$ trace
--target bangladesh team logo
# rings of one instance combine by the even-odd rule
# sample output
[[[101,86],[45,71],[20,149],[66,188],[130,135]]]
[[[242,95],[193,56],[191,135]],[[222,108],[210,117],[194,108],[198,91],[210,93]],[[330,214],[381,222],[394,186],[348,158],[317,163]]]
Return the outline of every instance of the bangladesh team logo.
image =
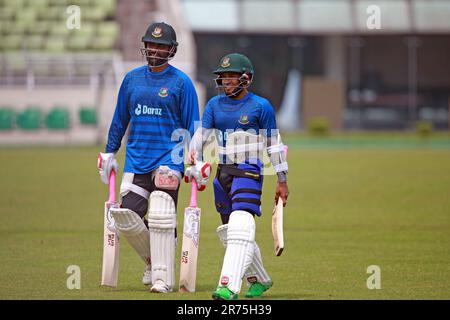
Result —
[[[162,36],[162,29],[159,27],[155,27],[154,31],[152,32],[152,36],[156,38],[158,38]]]
[[[230,66],[230,59],[229,57],[225,57],[222,62],[221,65],[221,67],[226,68]]]
[[[245,125],[249,123],[249,120],[247,115],[241,115],[239,121],[237,121],[241,124]]]
[[[161,88],[158,94],[160,97],[167,97],[168,95],[168,88]]]

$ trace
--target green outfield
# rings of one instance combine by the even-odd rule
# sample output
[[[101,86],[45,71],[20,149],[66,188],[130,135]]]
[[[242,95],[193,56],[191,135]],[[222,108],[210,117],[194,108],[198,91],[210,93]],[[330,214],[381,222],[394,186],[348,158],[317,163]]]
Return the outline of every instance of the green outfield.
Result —
[[[338,136],[324,139],[290,136],[285,139],[289,145],[289,176],[290,198],[285,211],[285,250],[281,258],[274,255],[270,228],[275,178],[266,177],[263,200],[263,217],[257,221],[257,237],[266,267],[275,283],[263,299],[450,299],[450,136],[446,134],[425,140],[413,136],[367,135]],[[122,240],[119,285],[116,289],[100,288],[103,221],[103,204],[107,195],[107,187],[100,182],[96,168],[97,153],[101,147],[59,148],[1,148],[0,155],[0,299],[209,299],[219,277],[224,250],[215,233],[219,218],[214,209],[211,184],[199,197],[202,214],[197,284],[197,292],[193,294],[151,294],[141,283],[143,264],[129,245]],[[66,286],[68,265],[78,265],[81,270],[81,290],[69,290]],[[369,290],[366,285],[369,265],[378,265],[381,270],[381,289]],[[178,227],[182,226],[182,213],[188,202],[188,187],[183,184],[178,205]],[[179,238],[177,256],[179,260],[181,243]],[[123,166],[123,151],[118,159]]]

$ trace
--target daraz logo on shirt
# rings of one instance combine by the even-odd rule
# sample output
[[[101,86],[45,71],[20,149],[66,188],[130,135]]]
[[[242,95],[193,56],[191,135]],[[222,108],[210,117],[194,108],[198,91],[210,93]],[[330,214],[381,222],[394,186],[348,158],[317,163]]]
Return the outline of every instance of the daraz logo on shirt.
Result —
[[[156,115],[161,116],[162,114],[162,109],[160,108],[155,108],[149,107],[145,105],[138,104],[136,108],[135,107],[135,112],[136,116],[138,116],[142,114],[145,115]]]

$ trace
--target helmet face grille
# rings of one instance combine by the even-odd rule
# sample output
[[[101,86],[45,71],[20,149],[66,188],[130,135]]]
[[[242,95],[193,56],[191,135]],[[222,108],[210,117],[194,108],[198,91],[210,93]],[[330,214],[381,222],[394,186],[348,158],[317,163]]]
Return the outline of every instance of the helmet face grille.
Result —
[[[146,59],[149,66],[152,67],[157,67],[162,66],[166,64],[171,60],[172,60],[175,55],[176,51],[176,47],[172,46],[169,50],[160,49],[143,47],[140,50],[142,57]]]

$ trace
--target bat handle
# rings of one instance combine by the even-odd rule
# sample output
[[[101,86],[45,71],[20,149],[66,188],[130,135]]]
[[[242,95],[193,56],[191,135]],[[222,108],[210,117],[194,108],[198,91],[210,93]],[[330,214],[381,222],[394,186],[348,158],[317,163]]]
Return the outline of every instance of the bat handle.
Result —
[[[197,183],[195,179],[193,179],[192,182],[191,190],[190,207],[197,207]]]
[[[116,175],[115,170],[111,170],[110,176],[109,179],[109,202],[116,202]]]

